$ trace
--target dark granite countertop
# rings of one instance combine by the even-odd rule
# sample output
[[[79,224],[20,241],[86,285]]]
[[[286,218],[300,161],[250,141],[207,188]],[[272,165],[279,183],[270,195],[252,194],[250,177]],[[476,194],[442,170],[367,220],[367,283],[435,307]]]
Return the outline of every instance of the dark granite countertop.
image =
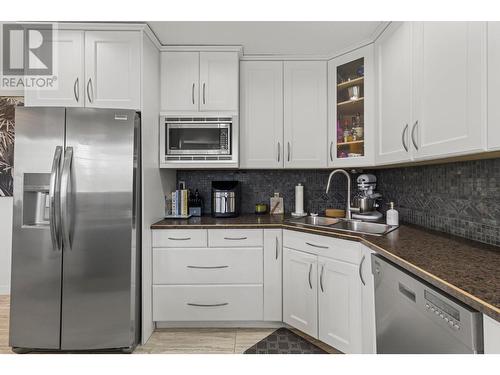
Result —
[[[500,322],[500,248],[412,225],[402,225],[397,229],[382,237],[346,233],[324,228],[314,228],[288,222],[283,215],[242,215],[236,218],[213,218],[208,216],[194,217],[184,220],[165,219],[151,225],[151,229],[210,228],[281,228],[306,232],[359,241],[389,260],[463,302]]]

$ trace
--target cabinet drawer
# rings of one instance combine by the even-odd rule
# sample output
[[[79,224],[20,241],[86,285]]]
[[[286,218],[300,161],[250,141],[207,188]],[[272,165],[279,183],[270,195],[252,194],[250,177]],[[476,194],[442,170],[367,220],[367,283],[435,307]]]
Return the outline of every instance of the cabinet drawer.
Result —
[[[360,260],[361,254],[360,244],[355,241],[351,241],[325,236],[287,230],[283,230],[283,246],[289,248],[323,256],[334,259],[357,264]]]
[[[218,248],[203,249],[153,249],[153,284],[261,284],[263,279],[263,248],[240,248],[236,249]]]
[[[167,229],[169,230],[160,229],[158,230],[152,230],[152,247],[173,247],[177,248],[182,247],[207,247],[207,230],[203,229]]]
[[[190,285],[174,286],[154,286],[153,287],[153,321],[200,321],[263,320],[263,285],[204,285],[194,286]]]
[[[213,230],[208,230],[208,247],[263,247],[263,229],[215,229]]]

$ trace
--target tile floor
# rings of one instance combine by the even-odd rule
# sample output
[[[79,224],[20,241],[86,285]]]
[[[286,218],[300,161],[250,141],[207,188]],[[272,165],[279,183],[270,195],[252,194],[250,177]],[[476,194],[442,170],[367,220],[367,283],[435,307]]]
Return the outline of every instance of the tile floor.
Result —
[[[134,353],[141,354],[216,354],[240,354],[273,332],[275,329],[237,328],[162,328],[155,331],[146,345],[138,347]],[[8,336],[9,314],[10,301],[9,296],[0,295],[0,354],[13,353],[8,345]],[[329,353],[340,353],[333,348],[306,335],[294,330],[293,331],[312,342]]]

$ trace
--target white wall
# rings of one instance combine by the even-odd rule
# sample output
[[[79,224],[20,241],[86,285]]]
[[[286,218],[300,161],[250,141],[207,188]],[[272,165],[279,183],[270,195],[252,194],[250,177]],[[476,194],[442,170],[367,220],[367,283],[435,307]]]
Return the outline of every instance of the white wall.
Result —
[[[10,293],[11,256],[12,234],[12,215],[13,197],[0,197],[0,295]]]

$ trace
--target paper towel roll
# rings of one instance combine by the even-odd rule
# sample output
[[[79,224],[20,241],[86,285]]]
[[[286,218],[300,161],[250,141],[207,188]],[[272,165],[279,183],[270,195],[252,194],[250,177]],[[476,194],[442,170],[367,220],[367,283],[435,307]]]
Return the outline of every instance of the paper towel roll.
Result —
[[[298,214],[303,214],[304,212],[303,206],[304,198],[304,189],[303,185],[299,183],[295,188],[295,213]]]

